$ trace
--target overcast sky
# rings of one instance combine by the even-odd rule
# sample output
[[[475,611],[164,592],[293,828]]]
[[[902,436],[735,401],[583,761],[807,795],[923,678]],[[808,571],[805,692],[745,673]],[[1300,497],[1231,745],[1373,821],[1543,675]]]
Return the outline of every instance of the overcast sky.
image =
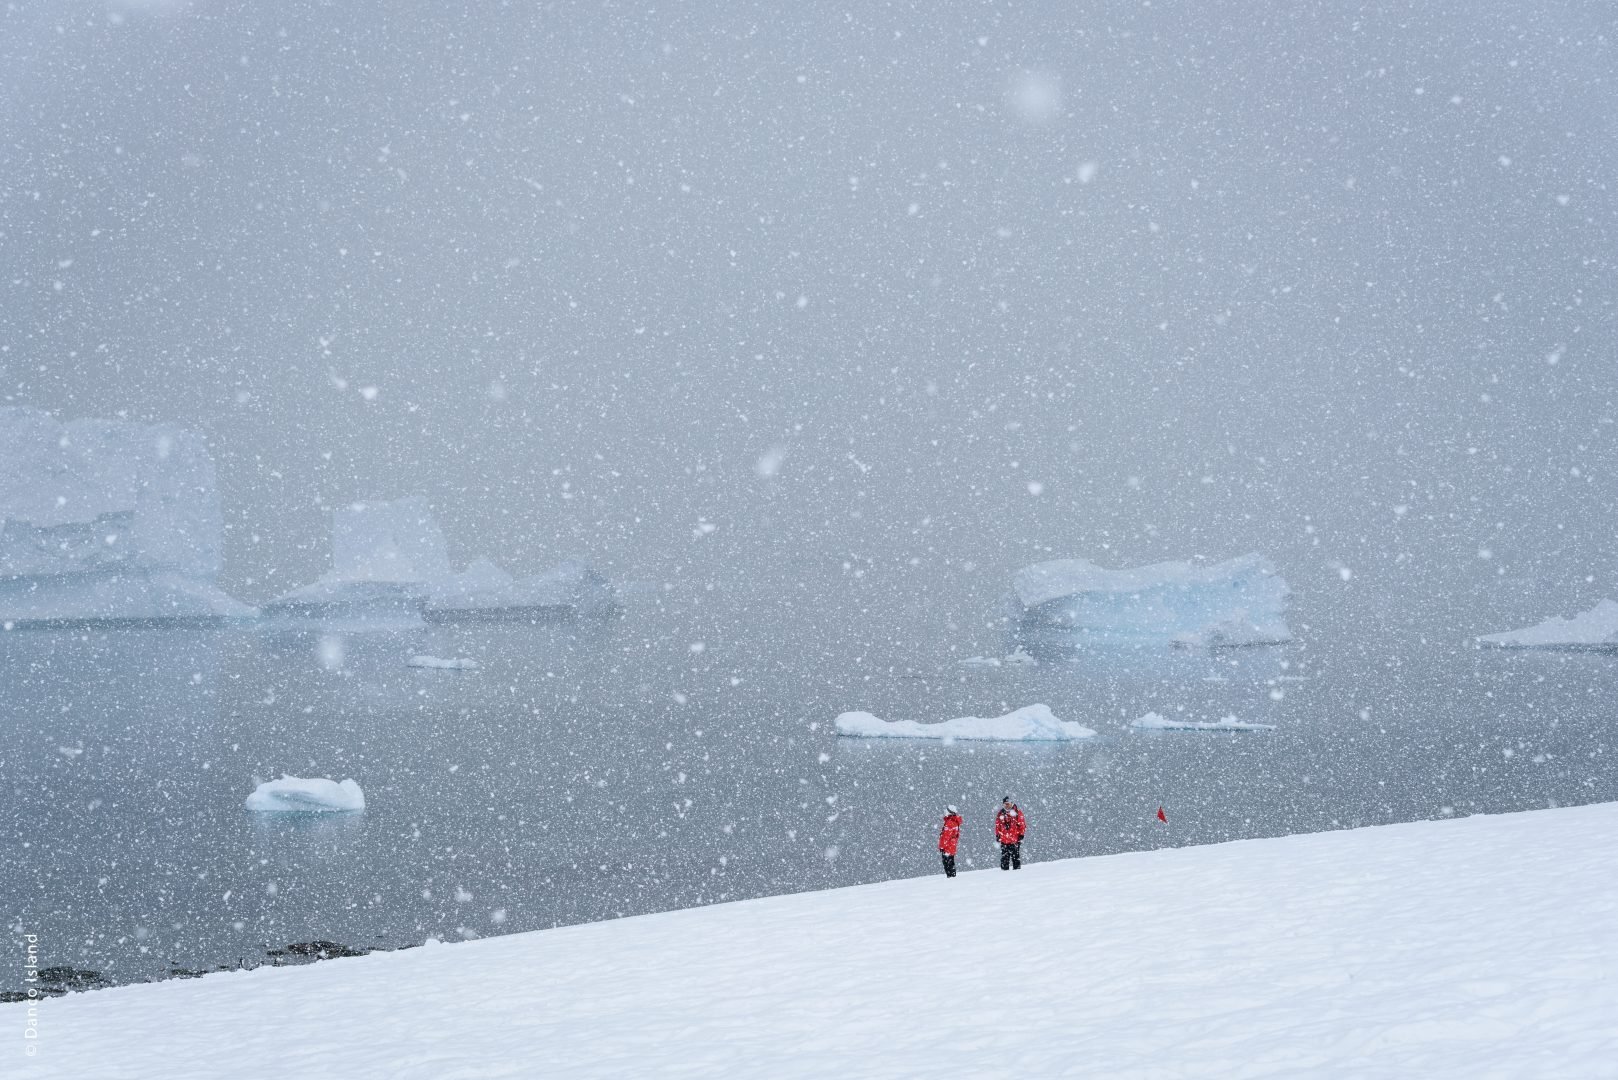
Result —
[[[1477,619],[1585,604],[1618,592],[1618,432],[1618,15],[1605,3],[844,3],[635,5],[17,1],[0,10],[0,398],[73,416],[127,412],[207,432],[228,518],[226,587],[255,602],[314,578],[328,560],[324,508],[361,498],[427,495],[460,559],[485,552],[519,573],[579,554],[623,578],[752,581],[870,619],[986,617],[1014,567],[1060,554],[1113,565],[1266,551],[1292,582],[1309,617],[1376,618],[1477,633]]]

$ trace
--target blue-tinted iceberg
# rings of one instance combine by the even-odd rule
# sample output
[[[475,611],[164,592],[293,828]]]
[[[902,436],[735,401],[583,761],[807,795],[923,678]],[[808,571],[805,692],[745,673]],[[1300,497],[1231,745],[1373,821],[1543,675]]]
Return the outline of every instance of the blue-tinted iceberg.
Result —
[[[1504,648],[1533,648],[1601,650],[1618,649],[1618,602],[1604,598],[1592,608],[1569,618],[1551,617],[1540,623],[1524,629],[1480,636],[1477,640],[1481,645]]]
[[[1266,559],[1255,553],[1210,565],[1170,562],[1123,570],[1110,570],[1076,559],[1055,560],[1026,567],[1015,574],[1010,599],[1013,638],[1016,644],[1037,649],[1069,649],[1095,645],[1176,645],[1212,647],[1282,643],[1292,639],[1284,618],[1290,589]]]
[[[16,627],[104,623],[147,623],[203,621],[252,616],[254,611],[218,590],[221,521],[212,462],[201,436],[179,427],[90,418],[61,423],[42,410],[0,407],[0,622]]]

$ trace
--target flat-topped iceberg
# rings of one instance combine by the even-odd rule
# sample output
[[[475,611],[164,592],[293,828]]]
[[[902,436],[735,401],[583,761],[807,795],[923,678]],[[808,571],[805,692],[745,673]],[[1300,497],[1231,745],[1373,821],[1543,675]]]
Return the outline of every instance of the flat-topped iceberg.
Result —
[[[1180,645],[1213,647],[1283,643],[1292,639],[1284,617],[1290,589],[1265,557],[1253,553],[1212,565],[1172,562],[1112,571],[1078,559],[1054,560],[1025,567],[1014,575],[1011,595],[1012,635],[1017,644],[1039,648],[1076,648],[1091,645]]]
[[[359,785],[353,779],[345,779],[340,783],[324,778],[300,778],[284,774],[280,779],[259,784],[245,802],[246,808],[257,812],[280,813],[286,812],[301,813],[353,812],[365,809],[365,798]]]
[[[1275,725],[1244,721],[1233,715],[1228,715],[1217,721],[1210,722],[1168,719],[1154,712],[1146,714],[1134,720],[1130,726],[1138,730],[1236,731],[1266,731],[1275,729]]]
[[[1618,649],[1618,602],[1604,598],[1590,609],[1570,618],[1553,617],[1528,628],[1480,636],[1476,641],[1485,646],[1508,648],[1594,649]]]
[[[423,497],[409,497],[391,501],[361,502],[332,511],[333,567],[316,582],[288,593],[265,606],[265,613],[279,622],[356,629],[394,629],[420,626],[424,621],[541,620],[607,613],[616,601],[607,580],[583,563],[567,562],[534,577],[516,578],[486,558],[475,559],[460,573],[452,570],[443,536]]]
[[[201,436],[176,426],[88,418],[62,423],[36,408],[0,407],[0,622],[16,626],[202,621],[253,616],[254,610],[219,591],[221,521],[212,462]]]
[[[926,739],[976,741],[1074,741],[1094,737],[1096,732],[1077,723],[1059,721],[1045,704],[1033,704],[996,718],[965,717],[932,723],[921,723],[907,720],[885,721],[867,712],[850,712],[839,715],[835,722],[837,733],[847,737]]]

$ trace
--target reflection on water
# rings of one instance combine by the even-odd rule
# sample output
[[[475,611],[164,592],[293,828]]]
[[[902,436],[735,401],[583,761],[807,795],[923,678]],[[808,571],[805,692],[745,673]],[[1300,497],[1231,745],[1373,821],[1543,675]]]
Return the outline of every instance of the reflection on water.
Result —
[[[1039,859],[1610,799],[1618,789],[1609,715],[1617,658],[1589,653],[1510,653],[1313,639],[1272,649],[1094,651],[1029,667],[961,667],[943,640],[901,649],[774,625],[770,609],[737,610],[710,596],[675,607],[646,606],[605,624],[433,626],[403,634],[339,635],[191,628],[17,632],[0,635],[0,721],[7,735],[0,757],[0,906],[18,915],[10,933],[39,933],[46,963],[124,981],[264,959],[292,943],[363,948],[508,932],[717,901],[934,872],[933,842],[944,802],[963,807],[962,864],[986,867],[994,852],[989,815],[1002,794],[1015,797],[1031,818],[1027,855]],[[830,724],[838,712],[861,708],[888,719],[994,715],[1035,701],[1100,733],[1086,744],[1022,745],[837,739]],[[363,814],[255,816],[241,805],[256,782],[283,774],[357,779],[368,797]],[[1128,722],[1147,711],[1198,721],[1232,715],[1278,726],[1273,733],[1131,733]],[[410,668],[403,661],[418,652],[478,659],[473,673]]]

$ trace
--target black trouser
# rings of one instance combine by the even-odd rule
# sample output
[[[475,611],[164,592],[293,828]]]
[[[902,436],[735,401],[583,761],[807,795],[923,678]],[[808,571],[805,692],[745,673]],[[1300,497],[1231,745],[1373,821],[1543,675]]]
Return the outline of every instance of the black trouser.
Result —
[[[941,853],[942,863],[946,876],[952,878],[956,876],[956,859],[955,855],[946,853]]]
[[[1020,841],[1013,843],[1000,843],[1000,866],[1001,870],[1020,869],[1021,865],[1020,846]]]

